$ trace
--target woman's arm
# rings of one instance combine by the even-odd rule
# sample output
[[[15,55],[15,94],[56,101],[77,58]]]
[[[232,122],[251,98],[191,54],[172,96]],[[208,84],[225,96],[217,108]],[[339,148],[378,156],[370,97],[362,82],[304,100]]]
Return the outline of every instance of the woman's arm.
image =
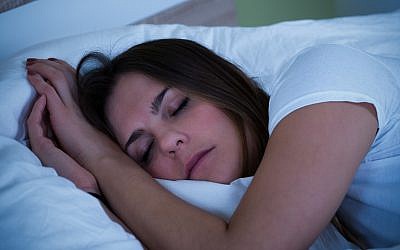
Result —
[[[367,152],[373,140],[377,127],[376,115],[371,105],[339,102],[325,103],[307,106],[292,113],[282,120],[275,129],[270,139],[262,161],[253,181],[228,225],[218,218],[188,204],[166,191],[135,163],[109,140],[92,131],[85,125],[83,129],[73,124],[69,125],[67,120],[76,121],[76,117],[68,118],[68,104],[62,106],[55,98],[59,98],[49,86],[35,78],[31,80],[39,93],[47,96],[49,100],[49,110],[54,116],[54,122],[63,127],[58,130],[62,139],[66,130],[71,132],[65,140],[66,144],[77,141],[77,148],[72,151],[85,167],[96,176],[101,188],[112,208],[126,224],[150,249],[155,248],[188,249],[192,248],[223,249],[302,249],[308,247],[327,224],[340,204],[361,161]],[[60,112],[63,116],[64,123],[59,122]]]
[[[96,175],[105,194],[113,208],[134,232],[151,248],[187,249],[196,246],[200,248],[217,249],[227,248],[232,249],[303,249],[309,246],[331,219],[341,202],[361,161],[372,143],[377,127],[376,117],[373,108],[368,104],[354,104],[341,102],[312,105],[293,112],[280,123],[271,137],[263,159],[252,183],[243,198],[230,223],[226,224],[220,219],[188,205],[164,190],[145,173],[127,158],[119,156],[106,157],[100,164],[89,164],[88,168]]]
[[[336,211],[345,195],[357,169],[373,141],[377,128],[377,121],[374,109],[371,104],[359,104],[340,102],[332,102],[312,105],[300,109],[290,114],[279,123],[271,137],[261,164],[252,184],[237,210],[231,224],[246,225],[240,232],[245,232],[254,225],[258,225],[259,231],[263,231],[271,242],[259,242],[275,249],[303,249],[309,246],[328,223]],[[240,236],[244,240],[251,241],[252,236],[249,232],[246,236]],[[263,214],[265,219],[261,220]]]
[[[101,196],[101,193],[96,180],[93,175],[80,165],[72,158],[63,151],[57,144],[55,138],[49,137],[49,134],[53,134],[46,118],[46,96],[40,96],[34,103],[31,111],[27,119],[27,127],[31,149],[44,165],[54,168],[58,175],[68,179],[75,184],[76,187],[86,192],[95,193]],[[119,224],[129,233],[130,231],[124,223],[101,201],[99,201],[107,215],[115,222]]]

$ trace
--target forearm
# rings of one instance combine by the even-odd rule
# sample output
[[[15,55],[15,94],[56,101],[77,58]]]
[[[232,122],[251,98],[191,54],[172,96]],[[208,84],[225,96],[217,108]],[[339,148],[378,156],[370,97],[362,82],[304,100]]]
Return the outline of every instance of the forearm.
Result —
[[[112,208],[116,213],[139,238],[151,249],[189,249],[195,246],[202,249],[224,249],[223,244],[227,243],[227,224],[221,219],[192,206],[179,199],[164,189],[132,161],[127,157],[122,157],[117,159],[111,158],[105,158],[100,162],[98,162],[94,172],[99,182],[103,192]]]

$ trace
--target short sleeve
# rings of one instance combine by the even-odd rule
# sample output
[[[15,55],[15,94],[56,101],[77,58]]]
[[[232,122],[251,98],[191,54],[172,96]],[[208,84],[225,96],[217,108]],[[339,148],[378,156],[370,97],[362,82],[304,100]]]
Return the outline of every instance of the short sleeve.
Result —
[[[364,52],[353,48],[341,45],[320,45],[314,47],[308,48],[300,52],[281,73],[277,78],[271,94],[269,109],[269,133],[271,134],[278,123],[287,115],[296,110],[305,106],[324,102],[339,101],[345,101],[358,103],[365,102],[373,104],[377,112],[379,128],[383,128],[394,111],[398,109],[400,94],[399,87],[391,71],[375,57]]]

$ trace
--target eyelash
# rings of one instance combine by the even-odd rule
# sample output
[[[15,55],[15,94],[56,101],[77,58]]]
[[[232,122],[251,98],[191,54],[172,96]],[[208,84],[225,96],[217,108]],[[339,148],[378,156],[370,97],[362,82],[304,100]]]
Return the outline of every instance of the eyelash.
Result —
[[[141,159],[141,162],[145,164],[146,165],[148,164],[152,149],[154,143],[154,139],[153,138],[151,142],[149,145],[146,150]],[[176,110],[169,115],[172,117],[173,117],[177,115],[183,110],[186,108],[191,98],[185,97]]]
[[[190,100],[188,97],[185,97],[178,107],[170,116],[177,116],[175,115],[179,114],[179,112],[186,108],[187,105]]]
[[[141,162],[145,164],[147,164],[149,160],[149,158],[153,144],[154,144],[154,140],[153,138],[151,142],[147,148],[146,152],[143,155],[141,159]]]

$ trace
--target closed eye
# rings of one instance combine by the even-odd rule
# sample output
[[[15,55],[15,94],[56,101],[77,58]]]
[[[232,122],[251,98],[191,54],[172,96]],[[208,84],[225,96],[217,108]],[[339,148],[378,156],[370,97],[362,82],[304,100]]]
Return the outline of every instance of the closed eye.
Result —
[[[149,162],[151,158],[151,153],[153,149],[153,145],[155,141],[156,140],[152,139],[151,143],[150,143],[145,152],[141,158],[140,162],[146,166]]]
[[[175,116],[179,114],[179,112],[183,110],[186,106],[187,108],[187,105],[190,100],[190,98],[189,97],[185,97],[178,107],[171,115],[171,116]]]

